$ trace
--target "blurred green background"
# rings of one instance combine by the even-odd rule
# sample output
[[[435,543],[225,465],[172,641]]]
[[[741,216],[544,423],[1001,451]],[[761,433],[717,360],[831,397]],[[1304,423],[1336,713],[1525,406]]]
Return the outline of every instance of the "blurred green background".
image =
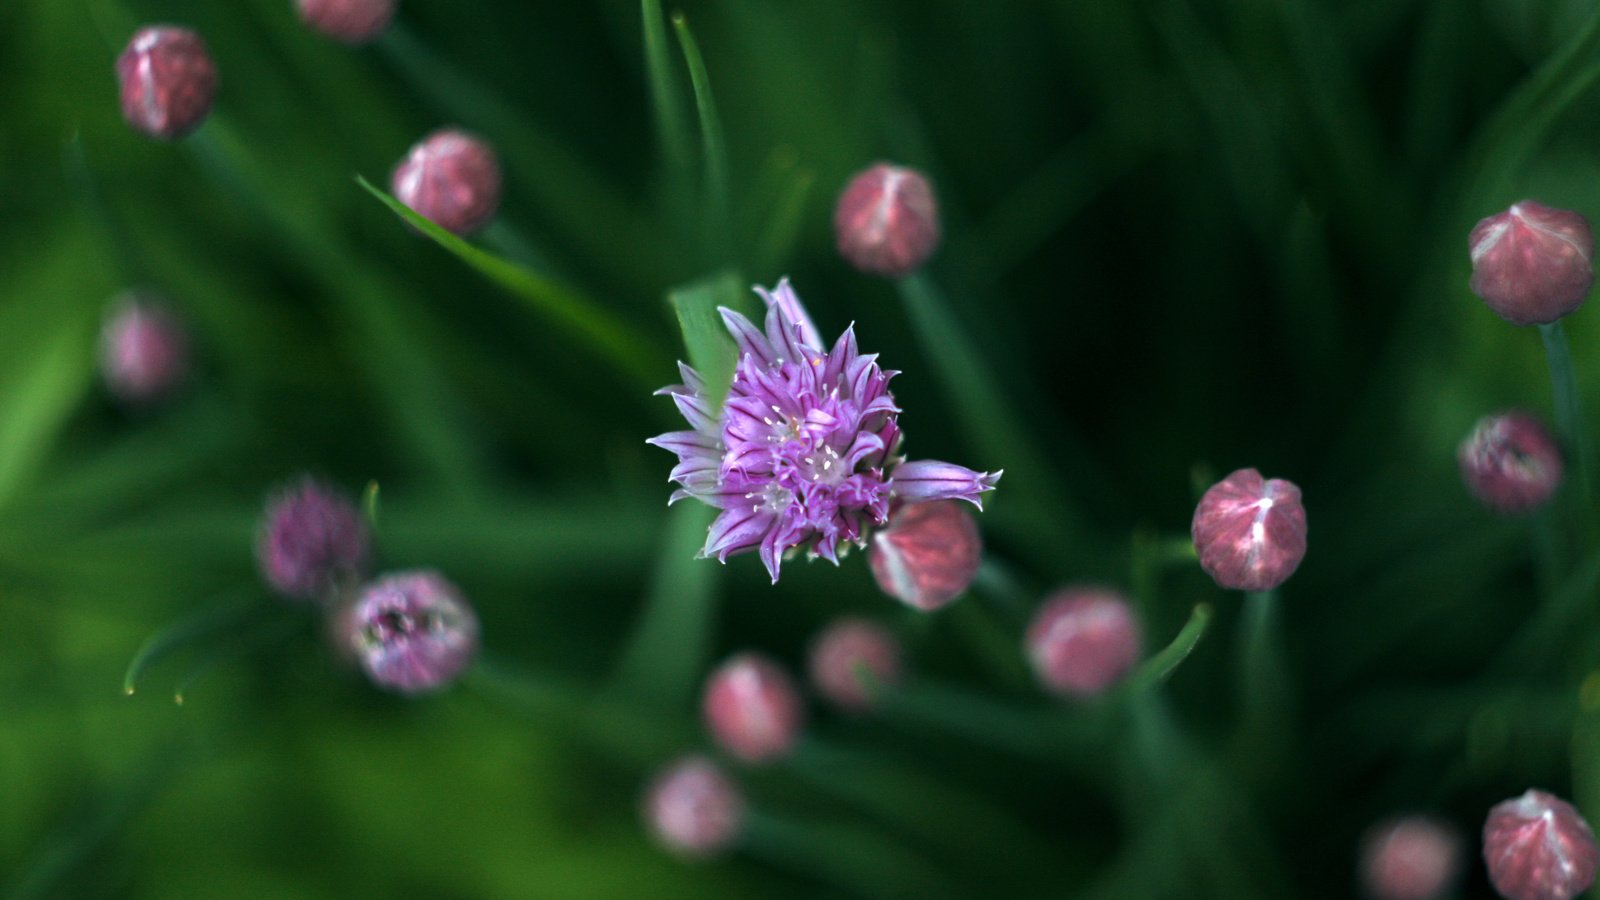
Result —
[[[1155,0],[1151,3],[707,0],[680,4],[703,53],[727,146],[729,215],[720,229],[686,68],[669,24],[662,86],[685,127],[660,129],[642,28],[650,3],[404,0],[392,31],[356,50],[307,32],[287,1],[13,0],[0,11],[0,885],[19,896],[108,897],[1229,897],[1352,896],[1361,831],[1393,812],[1432,811],[1474,835],[1489,804],[1539,785],[1600,814],[1596,612],[1600,562],[1574,495],[1532,522],[1493,519],[1460,488],[1453,449],[1478,416],[1512,406],[1551,411],[1538,335],[1504,324],[1467,292],[1466,234],[1475,221],[1523,197],[1600,214],[1600,10],[1576,0]],[[693,561],[703,510],[665,508],[670,457],[642,441],[675,425],[670,401],[649,396],[683,350],[667,292],[712,276],[718,285],[771,284],[787,273],[828,336],[854,321],[863,347],[893,369],[911,454],[1008,472],[982,522],[994,563],[970,598],[928,617],[878,593],[859,554],[839,568],[791,563],[773,588],[755,560]],[[123,697],[120,678],[143,640],[176,620],[259,597],[251,544],[266,493],[305,470],[351,491],[379,482],[384,567],[437,566],[464,589],[484,620],[485,669],[444,695],[410,703],[380,695],[327,659],[314,622],[283,609],[182,646]],[[741,773],[760,821],[729,860],[685,866],[651,845],[635,807],[651,770],[701,745],[692,690],[712,661],[751,646],[798,665],[813,631],[844,611],[879,618],[906,639],[918,677],[878,718],[855,722],[820,709],[793,761]],[[1155,551],[1185,537],[1198,488],[1244,465],[1302,486],[1312,534],[1306,564],[1281,592],[1283,669],[1270,738],[1239,729],[1239,599]],[[411,231],[354,181],[381,184],[412,142],[444,123],[468,127],[497,146],[507,178],[501,215],[479,243],[626,321],[650,343],[648,362],[620,367],[545,312]],[[1153,651],[1204,601],[1217,620],[1167,686],[1084,706],[1049,701],[1030,682],[1018,647],[1027,615],[1051,587],[1086,580],[1134,589]],[[943,302],[924,308],[836,257],[828,218],[848,176],[880,158],[922,167],[936,185],[946,237],[926,276]],[[218,61],[222,87],[212,121],[177,145],[148,141],[120,121],[111,61],[140,23],[195,26]],[[161,290],[191,325],[197,375],[173,403],[134,413],[115,404],[96,373],[98,327],[113,294],[132,285]],[[1587,309],[1566,323],[1586,398],[1600,390],[1599,324]],[[1465,895],[1489,890],[1471,845]]]

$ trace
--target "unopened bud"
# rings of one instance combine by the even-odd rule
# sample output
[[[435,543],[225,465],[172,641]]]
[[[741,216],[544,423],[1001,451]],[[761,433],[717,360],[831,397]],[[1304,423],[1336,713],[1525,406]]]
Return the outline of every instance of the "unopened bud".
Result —
[[[152,403],[167,397],[182,383],[188,372],[188,337],[178,318],[157,300],[129,291],[115,300],[101,334],[101,369],[108,388],[125,402],[136,404]]]
[[[901,644],[889,630],[863,619],[846,617],[838,620],[817,636],[812,645],[809,660],[809,674],[818,691],[833,704],[849,712],[865,712],[873,706],[877,692],[898,684],[902,674]]]
[[[1544,504],[1560,485],[1565,468],[1559,446],[1541,422],[1528,413],[1513,411],[1482,418],[1459,446],[1458,459],[1463,479],[1469,491],[1490,509],[1503,514],[1517,514],[1530,511]]]
[[[803,724],[804,710],[799,694],[790,676],[775,662],[759,654],[746,652],[727,659],[708,679],[702,701],[702,718],[717,744],[734,756],[747,762],[765,762],[785,756],[792,748]]]
[[[885,163],[879,163],[855,175],[839,198],[834,215],[837,249],[847,261],[865,273],[893,278],[903,277],[920,268],[936,249],[940,239],[940,225],[936,203],[927,179],[918,171]]]
[[[379,687],[411,696],[444,688],[464,671],[476,653],[479,629],[478,619],[457,588],[437,573],[429,571],[410,571],[389,575],[367,586],[351,608],[340,615],[345,641],[370,679]]]
[[[1091,587],[1067,588],[1052,596],[1038,611],[1027,630],[1026,641],[1027,655],[1042,686],[1058,695],[1092,697],[1102,693],[1123,677],[1140,658],[1142,651],[1141,632],[1128,603],[1121,595],[1111,590]]]
[[[304,23],[330,37],[349,44],[361,44],[371,41],[381,34],[388,25],[395,11],[395,0],[296,0],[297,12]]]
[[[1299,488],[1289,481],[1278,479],[1265,480],[1255,468],[1237,470],[1205,492],[1192,519],[1192,538],[1202,568],[1224,589],[1259,592],[1273,589],[1289,578],[1300,564],[1306,552],[1307,522]]]
[[[370,550],[370,537],[366,523],[347,497],[307,476],[274,495],[267,508],[257,537],[257,559],[264,578],[274,589],[289,598],[331,600],[337,589],[364,576]]]
[[[177,26],[160,25],[143,28],[136,32],[116,62],[122,114],[131,126],[151,137],[168,140],[177,139],[193,131],[207,118],[215,97],[218,81],[216,68],[203,39],[193,30]]]
[[[481,139],[457,129],[443,129],[433,133],[414,146],[393,172],[391,185],[394,196],[415,211],[441,227],[458,235],[470,234],[485,225],[498,209],[502,181],[500,168],[493,150]]]
[[[658,775],[647,791],[644,804],[644,816],[657,840],[668,850],[684,858],[697,859],[712,857],[726,850],[738,836],[743,826],[745,807],[743,796],[734,781],[715,763],[701,756],[689,756],[678,761]]]
[[[1373,900],[1437,900],[1449,894],[1461,871],[1462,857],[1462,841],[1454,829],[1425,817],[1408,817],[1384,823],[1371,830],[1363,840],[1361,870],[1362,881]]]
[[[920,610],[933,611],[943,607],[965,592],[975,577],[982,556],[982,542],[976,522],[964,504],[955,499],[902,505],[892,513],[888,525],[873,534],[869,551],[869,565],[877,583],[884,592]]]
[[[1581,307],[1593,283],[1592,255],[1594,243],[1588,220],[1580,214],[1525,200],[1498,214],[1482,219],[1470,233],[1469,248],[1473,269],[1469,287],[1496,313],[1516,325],[1550,324]]]
[[[1600,851],[1589,826],[1575,807],[1549,793],[1530,789],[1519,797],[1502,802],[1491,809],[1483,829],[1483,851],[1491,882],[1499,893],[1509,900],[1570,900],[1590,887],[1600,866]]]

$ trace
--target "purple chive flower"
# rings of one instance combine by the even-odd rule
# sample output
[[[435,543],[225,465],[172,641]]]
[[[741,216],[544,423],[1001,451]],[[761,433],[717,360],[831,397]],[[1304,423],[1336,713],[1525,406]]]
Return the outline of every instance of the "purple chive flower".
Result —
[[[155,402],[169,395],[186,377],[188,369],[188,345],[187,334],[177,317],[160,304],[134,292],[126,292],[115,301],[103,327],[101,338],[101,366],[103,375],[110,390],[123,400],[134,404]]]
[[[306,476],[275,495],[266,509],[257,539],[257,559],[264,578],[275,590],[291,598],[329,600],[340,587],[363,577],[370,553],[370,536],[366,524],[353,504],[340,493]]]
[[[358,599],[340,615],[342,639],[372,681],[378,686],[402,694],[412,695],[438,690],[454,680],[471,662],[477,648],[479,627],[476,615],[455,586],[433,571],[410,571],[389,575],[365,587]]]
[[[297,11],[302,21],[323,34],[348,44],[362,44],[375,39],[388,25],[395,11],[395,0],[296,0]]]
[[[757,550],[775,584],[786,552],[804,547],[809,555],[837,563],[842,544],[864,546],[870,528],[887,522],[892,501],[966,500],[981,508],[981,494],[993,488],[1002,473],[985,473],[938,461],[905,462],[898,452],[901,434],[896,418],[900,411],[887,387],[895,372],[880,370],[876,355],[859,353],[852,326],[828,350],[786,278],[773,291],[755,288],[768,306],[764,333],[737,311],[719,310],[738,347],[739,358],[726,399],[708,397],[700,374],[680,363],[684,383],[657,392],[671,396],[694,430],[667,433],[648,440],[680,457],[669,479],[679,485],[669,502],[691,497],[723,510],[711,527],[701,555],[724,561],[729,555]]]
[[[848,712],[859,713],[869,711],[875,703],[877,690],[895,687],[902,677],[902,655],[900,642],[888,629],[863,619],[847,617],[839,619],[818,635],[811,647],[809,658],[809,673],[812,682],[823,696],[836,706]]]
[[[115,66],[120,88],[120,101],[123,117],[131,126],[149,136],[165,140],[175,140],[195,130],[209,115],[217,89],[217,70],[203,39],[194,30],[170,25],[144,27],[136,32],[116,61]]]
[[[1411,816],[1385,822],[1367,833],[1362,846],[1361,877],[1368,893],[1375,900],[1438,900],[1448,894],[1461,873],[1462,863],[1462,840],[1454,828],[1425,817]]]
[[[1307,522],[1299,488],[1284,479],[1265,480],[1255,468],[1237,470],[1205,492],[1192,519],[1192,536],[1201,567],[1224,589],[1259,592],[1274,589],[1292,575],[1306,553]]]
[[[730,657],[707,680],[702,699],[702,718],[717,744],[737,758],[752,763],[764,762],[783,757],[790,752],[804,723],[805,710],[794,681],[778,663],[760,654],[748,652]]]
[[[880,588],[886,593],[919,610],[932,611],[941,608],[966,591],[976,575],[981,560],[982,544],[976,523],[969,511],[954,500],[901,505],[892,512],[888,526],[873,535],[868,557],[870,568]]]
[[[1594,241],[1588,220],[1580,214],[1525,200],[1479,222],[1469,236],[1469,249],[1473,270],[1469,286],[1494,312],[1515,325],[1549,324],[1581,307],[1595,279],[1592,264]]]
[[[1528,512],[1544,504],[1561,484],[1564,468],[1560,447],[1538,418],[1524,412],[1512,411],[1482,418],[1458,447],[1458,460],[1463,479],[1470,492],[1493,511],[1509,515]]]
[[[1491,881],[1498,893],[1509,900],[1570,900],[1593,885],[1600,862],[1600,850],[1587,822],[1574,806],[1547,792],[1530,789],[1519,797],[1506,800],[1491,809],[1483,828],[1483,852]]]
[[[834,219],[837,249],[846,260],[863,273],[893,278],[903,277],[920,268],[936,249],[940,239],[939,215],[933,193],[926,178],[916,170],[879,162],[859,173],[851,180],[837,202]]]
[[[686,859],[705,859],[725,851],[738,836],[743,826],[745,803],[741,792],[735,782],[714,762],[702,756],[692,755],[681,759],[660,773],[647,790],[643,806],[644,817],[658,841],[668,850]]]
[[[1136,664],[1142,652],[1142,633],[1127,601],[1113,590],[1082,586],[1059,591],[1039,609],[1026,633],[1026,652],[1041,685],[1056,695],[1084,698],[1098,696],[1117,682]]]
[[[463,131],[448,128],[435,131],[413,147],[392,173],[391,190],[397,199],[432,222],[457,235],[470,234],[485,225],[497,210],[500,199],[502,176],[496,155],[487,143]]]

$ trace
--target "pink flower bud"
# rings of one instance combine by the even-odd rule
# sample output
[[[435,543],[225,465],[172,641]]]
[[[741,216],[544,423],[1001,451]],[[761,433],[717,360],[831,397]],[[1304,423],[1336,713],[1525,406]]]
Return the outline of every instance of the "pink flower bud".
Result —
[[[454,585],[432,571],[410,571],[389,575],[367,586],[353,605],[339,616],[344,632],[343,639],[375,685],[398,693],[412,695],[439,690],[453,681],[471,662],[477,650],[479,626],[475,613]]]
[[[1224,589],[1258,592],[1274,589],[1294,573],[1306,553],[1307,522],[1299,488],[1289,481],[1278,479],[1264,480],[1255,468],[1237,470],[1206,491],[1197,507],[1192,523],[1192,537],[1202,568]]]
[[[264,580],[277,591],[290,598],[330,600],[339,588],[364,576],[369,557],[370,537],[365,521],[347,497],[307,476],[276,494],[267,507],[257,538],[257,558]]]
[[[1091,587],[1078,587],[1060,590],[1040,608],[1027,630],[1026,651],[1042,687],[1058,695],[1086,698],[1101,694],[1128,672],[1140,658],[1142,651],[1141,632],[1127,601],[1113,590]]]
[[[1483,829],[1483,851],[1491,882],[1499,893],[1509,900],[1569,900],[1586,890],[1594,882],[1600,854],[1589,825],[1572,805],[1544,791],[1530,789],[1519,797],[1502,802],[1491,809]]]
[[[168,140],[177,139],[191,132],[205,120],[211,109],[217,89],[217,72],[204,41],[196,32],[179,26],[160,25],[143,28],[136,32],[116,62],[122,114],[131,126],[152,137]]]
[[[713,738],[727,752],[747,762],[764,762],[782,757],[792,749],[804,721],[804,709],[794,682],[777,663],[759,654],[746,652],[729,658],[711,675],[705,687],[702,704],[702,717]]]
[[[117,299],[102,329],[101,342],[101,369],[109,389],[124,401],[136,404],[150,403],[166,398],[182,383],[188,372],[188,340],[185,330],[174,315],[158,302],[134,292],[127,292]]]
[[[1473,270],[1469,287],[1497,314],[1516,325],[1552,323],[1581,307],[1593,282],[1593,239],[1588,220],[1580,214],[1525,200],[1498,214],[1482,219],[1470,233],[1469,247]]]
[[[1408,817],[1389,821],[1370,830],[1363,841],[1361,875],[1369,895],[1376,900],[1438,900],[1449,893],[1461,871],[1462,857],[1461,839],[1454,829],[1424,817]]]
[[[388,25],[395,11],[395,0],[296,0],[297,11],[302,21],[311,27],[334,39],[350,44],[362,44],[377,38]]]
[[[739,788],[714,762],[699,756],[687,756],[660,773],[648,789],[644,804],[644,816],[656,838],[666,849],[684,858],[699,859],[712,857],[727,849],[738,836],[743,826],[745,803]]]
[[[814,639],[809,659],[810,679],[821,694],[835,705],[849,712],[865,712],[874,705],[877,690],[897,685],[902,675],[901,643],[886,629],[867,620],[847,617],[836,621]]]
[[[878,162],[852,179],[838,200],[834,217],[837,246],[841,255],[861,272],[893,278],[903,277],[921,267],[935,250],[940,240],[940,225],[934,196],[926,178],[919,171]]]
[[[1492,510],[1506,515],[1528,512],[1544,504],[1560,485],[1564,469],[1560,448],[1540,421],[1528,413],[1513,411],[1482,418],[1459,446],[1458,459],[1463,479],[1470,492]]]
[[[891,515],[888,525],[873,535],[868,556],[869,566],[880,588],[886,593],[919,610],[932,611],[943,607],[965,592],[975,577],[982,556],[982,542],[973,516],[958,500],[902,504]]]
[[[446,230],[459,235],[471,234],[486,224],[498,208],[501,190],[501,172],[494,151],[479,138],[456,129],[442,129],[431,134],[413,147],[395,169],[391,181],[392,193],[403,203]]]

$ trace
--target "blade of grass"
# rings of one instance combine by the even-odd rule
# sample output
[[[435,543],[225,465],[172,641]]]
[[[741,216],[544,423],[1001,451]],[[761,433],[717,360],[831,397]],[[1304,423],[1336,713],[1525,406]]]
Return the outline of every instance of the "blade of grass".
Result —
[[[762,275],[780,270],[795,251],[817,174],[808,168],[794,172],[764,220],[764,227],[757,233],[749,253],[752,271]]]
[[[718,311],[718,307],[738,308],[743,294],[741,279],[732,272],[724,272],[669,291],[668,300],[676,314],[690,362],[705,382],[707,397],[712,398],[718,410],[729,389],[737,360],[736,350]]]
[[[848,895],[883,900],[898,898],[929,900],[967,896],[956,883],[927,860],[875,832],[850,824],[793,819],[754,809],[748,814],[743,842],[744,851],[764,861],[848,891]]]
[[[697,557],[715,510],[698,503],[682,503],[670,510],[651,589],[613,677],[613,689],[629,697],[684,709],[691,699],[710,650],[716,598],[716,568],[711,561]]]
[[[16,367],[10,372],[0,371],[0,507],[10,502],[47,456],[58,435],[87,392],[93,379],[93,329],[80,314],[72,314],[34,345],[9,361]]]
[[[700,122],[703,159],[702,185],[705,195],[706,248],[716,262],[728,262],[731,251],[731,195],[727,153],[722,123],[712,92],[708,73],[703,57],[685,16],[681,13],[674,13],[672,22],[689,71]]]
[[[678,184],[686,184],[690,176],[690,144],[689,127],[678,80],[668,52],[668,36],[660,0],[641,0],[642,29],[648,79],[652,101],[652,107],[661,151],[665,160],[669,179]]]

